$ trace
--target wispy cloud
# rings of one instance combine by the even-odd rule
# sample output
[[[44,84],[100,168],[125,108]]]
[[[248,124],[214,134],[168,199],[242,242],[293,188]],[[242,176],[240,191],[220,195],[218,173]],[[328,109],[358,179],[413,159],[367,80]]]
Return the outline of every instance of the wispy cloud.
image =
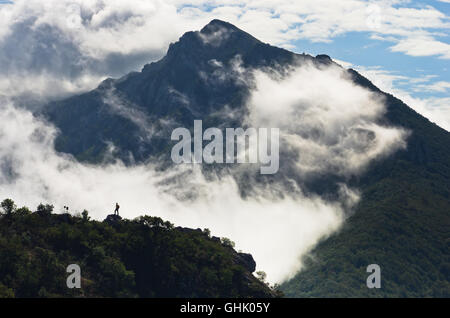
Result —
[[[445,81],[439,81],[429,82],[437,77],[434,75],[428,75],[420,77],[411,77],[403,76],[391,71],[385,70],[380,67],[373,67],[353,66],[362,74],[371,80],[376,86],[385,91],[394,95],[416,111],[422,115],[446,130],[450,132],[450,98],[446,97],[414,97],[414,92],[447,92],[450,87],[449,83]]]
[[[395,1],[387,0],[373,1],[345,0],[341,1],[311,0],[298,1],[286,0],[275,1],[232,1],[228,2],[218,1],[198,1],[184,12],[195,18],[200,18],[206,15],[222,18],[236,24],[265,41],[281,46],[292,47],[292,42],[299,39],[305,39],[315,42],[329,42],[341,35],[351,32],[365,32],[371,34],[373,39],[380,40],[387,40],[397,43],[390,49],[414,56],[426,56],[435,55],[448,59],[448,44],[437,39],[447,34],[450,27],[450,19],[448,15],[429,5],[416,5],[409,1]],[[187,1],[172,1],[178,5],[188,5]],[[415,44],[427,44],[427,48],[420,49]],[[207,6],[208,12],[203,11]]]
[[[414,89],[418,91],[424,91],[439,92],[444,93],[448,91],[450,91],[450,82],[444,81],[437,81],[439,82],[433,82],[435,83],[417,85]]]
[[[444,59],[450,59],[450,44],[439,41],[428,35],[424,36],[413,36],[398,40],[398,43],[390,48],[393,52],[402,52],[412,56],[437,56]]]

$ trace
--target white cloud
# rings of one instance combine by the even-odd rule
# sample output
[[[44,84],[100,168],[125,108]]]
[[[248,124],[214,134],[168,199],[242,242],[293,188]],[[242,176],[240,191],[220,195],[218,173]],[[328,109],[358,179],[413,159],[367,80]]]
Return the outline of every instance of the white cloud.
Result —
[[[444,58],[449,58],[446,43],[440,41],[435,38],[445,34],[450,27],[449,17],[444,13],[430,6],[419,6],[413,7],[409,1],[398,1],[386,0],[374,1],[344,0],[340,1],[312,0],[295,1],[291,0],[263,1],[179,1],[172,2],[178,5],[191,4],[199,8],[191,11],[195,18],[205,16],[204,5],[209,5],[210,11],[207,15],[225,19],[236,24],[264,41],[277,45],[289,47],[296,39],[306,39],[316,42],[330,42],[337,36],[350,32],[371,32],[373,39],[389,40],[398,43],[393,49],[413,56],[424,55],[438,55]],[[412,42],[425,41],[432,46],[432,50],[415,51]]]
[[[400,129],[379,126],[374,122],[386,112],[383,98],[351,82],[343,69],[333,65],[326,68],[318,68],[309,64],[291,70],[289,76],[280,80],[260,71],[256,72],[256,89],[253,93],[249,102],[250,113],[249,118],[250,125],[256,127],[276,127],[280,129],[280,136],[288,145],[298,159],[295,163],[297,174],[304,178],[325,173],[347,176],[359,174],[371,160],[405,147],[406,132]]]
[[[108,107],[108,111],[119,115],[129,120],[139,128],[141,132],[140,136],[148,141],[157,133],[155,130],[155,124],[145,112],[145,111],[138,106],[125,99],[120,97],[120,96],[114,88],[110,88],[105,90],[105,94],[103,97],[103,103]]]
[[[437,97],[421,98],[413,97],[408,94],[404,94],[397,92],[398,97],[421,115],[422,115],[442,128],[450,132],[450,97],[443,97],[441,98]]]
[[[416,111],[422,115],[446,130],[450,132],[450,98],[446,97],[435,97],[423,98],[413,97],[411,91],[403,89],[399,87],[401,81],[406,82],[412,91],[427,91],[444,92],[449,88],[449,82],[441,81],[429,84],[419,84],[427,82],[436,77],[435,75],[428,75],[417,78],[413,78],[402,76],[386,70],[384,70],[379,67],[368,67],[357,66],[356,69],[363,75],[372,81],[378,87],[382,90],[394,95]]]
[[[338,64],[347,69],[352,67],[354,65],[350,62],[349,62],[333,58],[333,61]]]
[[[439,92],[444,93],[450,90],[450,82],[444,81],[440,81],[430,84],[425,84],[417,85],[415,88],[415,90],[420,91],[426,91]]]
[[[68,205],[72,213],[87,208],[95,219],[102,219],[112,212],[116,201],[120,203],[122,217],[132,218],[145,214],[156,215],[180,225],[195,228],[209,228],[214,235],[229,237],[236,242],[237,248],[252,253],[258,264],[258,269],[266,271],[271,282],[281,281],[293,275],[301,266],[300,256],[308,252],[320,238],[329,235],[343,223],[344,208],[339,202],[328,202],[318,197],[303,197],[270,200],[264,197],[242,198],[233,177],[226,177],[220,180],[206,181],[199,169],[186,167],[158,173],[151,164],[126,167],[119,163],[106,166],[93,166],[81,164],[67,156],[56,154],[53,148],[54,129],[36,120],[31,114],[8,105],[2,104],[0,114],[3,124],[0,128],[0,160],[2,171],[0,178],[0,194],[2,198],[11,197],[19,204],[34,207],[41,202],[55,203],[56,212],[62,211],[63,206]],[[342,201],[350,200],[354,205],[356,197],[352,191],[342,195]],[[178,200],[184,197],[193,193],[194,200]]]
[[[437,40],[429,36],[413,36],[401,40],[395,45],[390,48],[393,52],[402,52],[412,56],[431,56],[436,55],[444,59],[450,59],[450,44],[445,43]]]

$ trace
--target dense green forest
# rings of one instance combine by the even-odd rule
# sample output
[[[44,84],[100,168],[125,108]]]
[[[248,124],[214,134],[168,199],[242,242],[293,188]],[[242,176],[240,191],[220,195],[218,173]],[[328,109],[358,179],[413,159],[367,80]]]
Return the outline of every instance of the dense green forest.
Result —
[[[17,208],[12,200],[6,199],[1,203],[0,226],[0,297],[273,297],[279,294],[251,274],[255,269],[255,264],[251,255],[237,252],[233,249],[231,241],[210,236],[209,230],[196,230],[178,227],[157,217],[142,216],[133,220],[122,219],[118,216],[110,215],[102,222],[90,220],[87,210],[77,216],[52,213],[53,206],[40,204],[35,212],[31,212],[27,207]],[[81,288],[68,289],[66,282],[69,274],[66,270],[69,264],[78,264],[81,269]]]
[[[443,200],[439,192],[449,193],[449,188],[438,175],[426,182],[412,170],[410,175],[404,175],[404,179],[386,178],[374,185],[364,189],[363,198],[355,213],[351,215],[339,232],[320,243],[305,261],[305,269],[290,281],[282,285],[282,289],[288,297],[450,297],[450,269],[449,200]],[[381,289],[370,289],[366,287],[367,266],[374,263],[381,267]]]

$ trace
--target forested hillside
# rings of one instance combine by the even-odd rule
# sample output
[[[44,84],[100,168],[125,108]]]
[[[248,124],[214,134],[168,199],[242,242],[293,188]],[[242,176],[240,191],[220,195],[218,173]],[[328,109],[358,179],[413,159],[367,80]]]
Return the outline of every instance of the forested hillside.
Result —
[[[2,213],[0,217],[0,297],[272,297],[277,294],[251,274],[255,269],[255,263],[251,255],[237,252],[233,249],[229,240],[211,237],[208,230],[195,230],[177,227],[157,217],[143,216],[130,221],[113,215],[102,222],[91,221],[86,211],[77,217],[67,214],[52,214],[52,205],[40,205],[34,213],[27,208],[16,208],[13,201],[5,200],[2,204]],[[81,289],[69,289],[66,284],[67,277],[71,274],[65,271],[69,264],[78,264],[81,270]]]

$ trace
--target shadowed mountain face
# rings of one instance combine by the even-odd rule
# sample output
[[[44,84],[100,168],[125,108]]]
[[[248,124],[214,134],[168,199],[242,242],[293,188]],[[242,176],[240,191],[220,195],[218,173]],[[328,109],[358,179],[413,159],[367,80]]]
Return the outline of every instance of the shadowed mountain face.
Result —
[[[205,126],[240,127],[242,115],[246,110],[242,107],[249,91],[249,83],[239,79],[241,70],[252,68],[271,67],[290,64],[296,59],[314,61],[315,59],[307,55],[297,55],[288,51],[263,43],[232,25],[215,19],[199,32],[186,32],[177,43],[171,44],[166,56],[160,61],[145,65],[141,72],[131,73],[118,80],[107,79],[94,91],[51,104],[45,115],[62,131],[56,142],[56,150],[73,154],[81,161],[100,162],[108,149],[108,145],[111,141],[117,149],[114,155],[128,163],[145,161],[151,156],[165,155],[171,151],[167,146],[171,131],[176,127],[193,127],[193,119],[203,119]],[[234,119],[222,116],[233,111],[237,112]]]
[[[306,260],[306,268],[282,287],[289,296],[449,296],[449,270],[450,266],[448,244],[450,221],[450,134],[427,120],[396,98],[381,91],[354,70],[347,70],[344,75],[355,84],[383,97],[386,112],[375,122],[384,127],[398,127],[407,131],[406,146],[388,155],[375,158],[363,173],[344,175],[329,170],[307,179],[292,173],[293,159],[289,152],[280,154],[280,173],[270,178],[255,177],[250,183],[247,175],[237,177],[240,185],[247,190],[259,182],[284,181],[289,175],[288,185],[293,179],[306,194],[312,192],[336,199],[337,184],[342,182],[361,191],[361,200],[346,221],[342,230],[320,243],[313,252],[314,257]],[[50,104],[43,114],[61,130],[54,147],[59,151],[72,154],[79,160],[100,163],[111,154],[129,164],[150,161],[170,164],[171,132],[176,127],[192,128],[194,119],[203,119],[203,127],[245,127],[249,110],[246,105],[255,86],[254,70],[278,71],[281,76],[290,70],[287,66],[311,64],[318,68],[339,67],[326,55],[311,56],[297,54],[265,44],[232,25],[218,20],[214,20],[198,32],[188,32],[170,46],[166,56],[160,61],[145,65],[141,72],[131,73],[117,80],[107,79],[94,91]],[[366,266],[375,263],[382,267],[383,287],[374,291],[366,287]],[[372,133],[363,130],[364,135],[370,142]],[[314,134],[321,136],[322,130],[314,129]]]

